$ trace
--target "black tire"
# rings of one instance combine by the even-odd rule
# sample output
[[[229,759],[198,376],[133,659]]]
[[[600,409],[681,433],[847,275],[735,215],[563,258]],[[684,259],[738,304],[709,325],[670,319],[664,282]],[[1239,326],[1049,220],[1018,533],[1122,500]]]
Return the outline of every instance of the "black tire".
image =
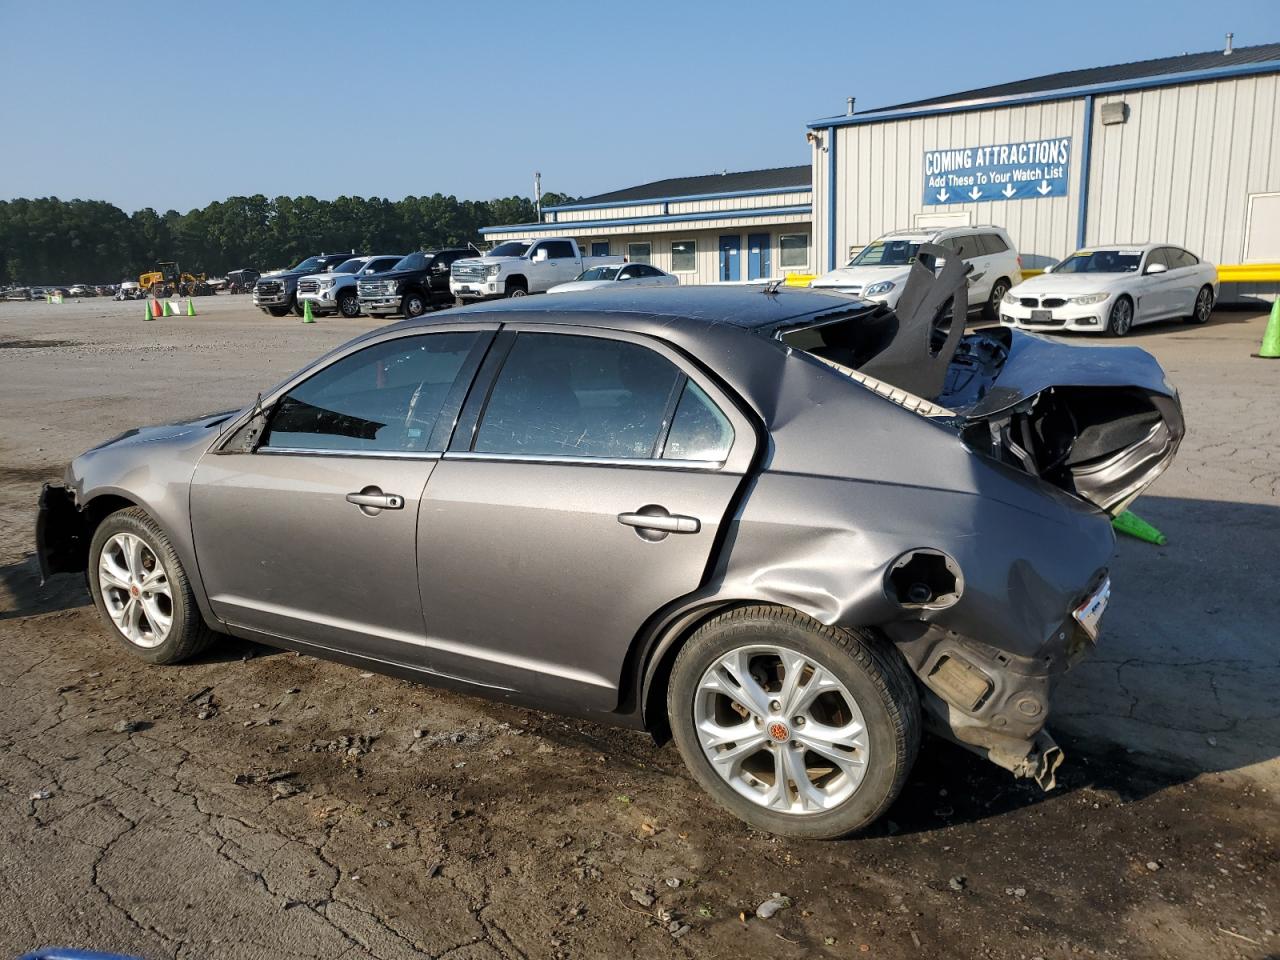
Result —
[[[286,306],[270,306],[272,307],[263,308],[273,317],[280,318],[286,316],[290,312],[290,308]]]
[[[505,289],[505,298],[512,298],[523,297],[528,295],[527,286],[522,282],[508,282]]]
[[[342,316],[349,319],[355,318],[360,315],[360,307],[357,292],[345,292],[339,295],[338,304],[338,309]]]
[[[1207,323],[1212,314],[1214,303],[1214,296],[1212,287],[1206,284],[1198,292],[1191,315],[1185,318],[1189,323],[1200,325]]]
[[[717,802],[750,825],[775,834],[808,839],[835,839],[863,829],[881,817],[900,793],[917,755],[921,734],[921,710],[914,678],[896,649],[863,631],[827,627],[796,611],[770,606],[751,606],[728,611],[701,626],[680,650],[673,666],[668,691],[668,718],[677,747],[695,779]],[[771,810],[739,794],[714,768],[703,750],[694,725],[694,702],[702,678],[716,660],[731,650],[754,644],[775,644],[794,651],[825,668],[843,684],[856,701],[866,723],[869,764],[856,790],[836,807],[820,812],[792,814]],[[785,743],[770,749],[786,749]]]
[[[405,318],[415,318],[421,316],[427,311],[429,303],[422,293],[417,291],[410,291],[402,297],[400,312]]]
[[[1001,277],[993,284],[990,296],[982,311],[984,319],[990,322],[999,322],[999,306],[1004,297],[1012,287],[1008,278]]]
[[[294,316],[301,317],[305,316],[305,307],[299,303],[296,296],[291,298],[287,310],[293,313]]]
[[[205,650],[215,636],[202,619],[184,568],[163,531],[143,509],[134,507],[111,514],[98,526],[90,544],[88,576],[91,595],[106,629],[127,649],[137,657],[154,664],[174,664],[190,659]],[[108,612],[98,572],[102,553],[111,538],[122,533],[132,534],[142,541],[152,558],[163,567],[171,595],[171,624],[168,635],[156,646],[142,646],[129,639],[116,625]]]
[[[1127,336],[1132,329],[1133,319],[1135,309],[1133,301],[1126,295],[1121,295],[1112,307],[1109,315],[1106,332],[1111,336],[1119,338]]]

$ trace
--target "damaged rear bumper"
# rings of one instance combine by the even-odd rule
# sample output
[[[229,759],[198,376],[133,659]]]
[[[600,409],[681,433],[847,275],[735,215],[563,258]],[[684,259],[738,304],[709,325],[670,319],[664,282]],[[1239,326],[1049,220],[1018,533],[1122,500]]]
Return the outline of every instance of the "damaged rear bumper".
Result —
[[[1045,791],[1055,787],[1055,774],[1065,755],[1045,729],[1055,682],[1069,669],[1093,651],[1097,641],[1098,625],[1110,594],[1111,582],[1104,570],[1035,656],[1019,656],[935,625],[920,622],[889,625],[887,632],[920,680],[921,700],[927,725],[931,731],[961,745],[1019,776],[1034,779]]]
[[[42,585],[53,574],[65,572],[79,572],[87,569],[89,542],[83,516],[70,489],[62,484],[44,483],[40,494],[36,522],[36,535],[37,555]]]

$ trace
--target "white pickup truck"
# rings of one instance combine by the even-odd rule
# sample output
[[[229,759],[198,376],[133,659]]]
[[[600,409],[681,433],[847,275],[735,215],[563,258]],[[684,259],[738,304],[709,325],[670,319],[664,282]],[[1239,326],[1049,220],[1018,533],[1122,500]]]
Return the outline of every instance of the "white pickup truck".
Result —
[[[545,292],[555,285],[571,281],[588,268],[599,265],[625,262],[622,256],[583,256],[575,240],[562,237],[514,240],[501,243],[484,256],[457,260],[451,267],[450,292],[458,299],[464,301],[520,296]]]

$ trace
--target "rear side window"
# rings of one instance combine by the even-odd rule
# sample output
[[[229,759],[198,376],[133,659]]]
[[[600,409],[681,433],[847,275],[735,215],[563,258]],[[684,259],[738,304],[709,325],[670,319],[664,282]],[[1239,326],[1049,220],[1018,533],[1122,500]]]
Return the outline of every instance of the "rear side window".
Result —
[[[696,383],[689,379],[686,384],[672,421],[672,425],[662,455],[664,460],[724,461],[733,443],[733,430],[727,418]]]
[[[365,349],[334,362],[286,394],[277,405],[261,447],[271,449],[313,450],[388,453],[425,451],[434,426],[453,385],[479,336],[477,332],[449,332],[394,339]]]
[[[1187,251],[1180,248],[1166,248],[1166,252],[1171,268],[1176,267],[1180,268],[1189,267],[1197,265],[1199,261],[1197,257]]]
[[[568,456],[617,459],[645,459],[654,457],[666,416],[683,375],[672,363],[650,349],[633,343],[593,337],[522,332],[516,339],[491,392],[474,442],[474,452],[526,456]]]
[[[984,254],[997,254],[1006,252],[1009,248],[1003,238],[996,234],[982,234],[980,237],[982,244]]]

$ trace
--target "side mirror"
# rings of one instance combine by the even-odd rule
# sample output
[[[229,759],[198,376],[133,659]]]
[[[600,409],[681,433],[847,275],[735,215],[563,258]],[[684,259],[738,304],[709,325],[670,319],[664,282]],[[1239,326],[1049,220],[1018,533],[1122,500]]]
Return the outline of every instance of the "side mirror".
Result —
[[[1166,265],[1161,263],[1150,263],[1144,272],[1147,275],[1152,275],[1167,272],[1168,269]]]
[[[1055,264],[1051,264],[1044,267],[1042,271],[1044,274],[1048,274],[1053,273],[1056,265]]]

